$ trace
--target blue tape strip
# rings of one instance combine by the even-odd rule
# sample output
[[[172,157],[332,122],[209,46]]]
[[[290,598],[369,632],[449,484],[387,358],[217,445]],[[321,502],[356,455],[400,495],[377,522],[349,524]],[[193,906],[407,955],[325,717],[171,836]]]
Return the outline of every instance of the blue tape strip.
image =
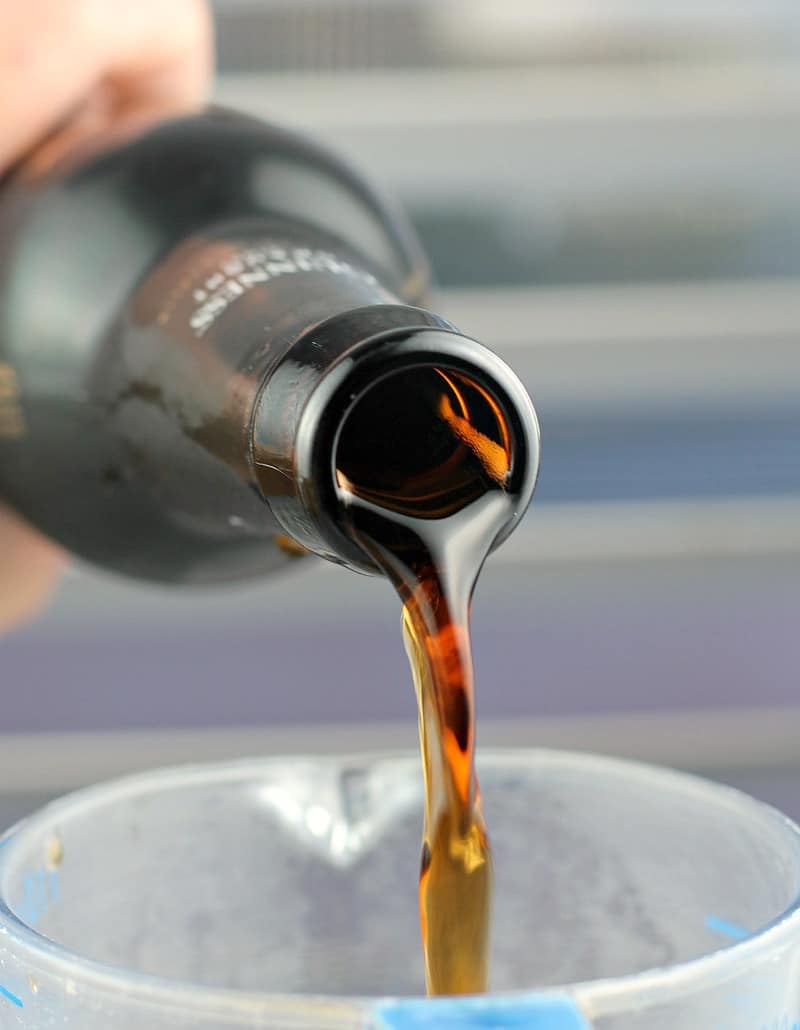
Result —
[[[373,1010],[377,1026],[386,1030],[482,1030],[512,1030],[519,1027],[528,1030],[590,1030],[590,1026],[572,999],[566,995],[548,994],[527,995],[397,1000],[378,1003]]]
[[[0,997],[3,997],[14,1005],[20,1008],[24,1008],[23,1002],[21,999],[6,988],[0,985]]]
[[[727,921],[713,915],[707,915],[705,918],[705,924],[706,928],[712,931],[736,940],[744,940],[750,936],[750,932],[744,928],[736,924]]]

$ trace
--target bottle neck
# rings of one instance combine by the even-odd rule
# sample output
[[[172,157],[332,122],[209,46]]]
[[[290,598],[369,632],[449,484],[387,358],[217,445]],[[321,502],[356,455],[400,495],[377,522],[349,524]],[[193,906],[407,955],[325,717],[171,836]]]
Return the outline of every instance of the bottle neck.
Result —
[[[506,490],[520,500],[497,539],[505,538],[527,505],[536,478],[538,435],[533,410],[523,386],[500,359],[433,313],[403,304],[366,264],[337,243],[296,224],[262,221],[229,224],[183,241],[144,278],[124,312],[115,343],[95,369],[95,379],[117,436],[126,436],[138,465],[174,519],[206,534],[282,534],[303,548],[360,571],[375,571],[374,563],[348,531],[337,484],[338,436],[355,405],[378,382],[412,369],[452,371],[479,385],[503,416],[515,445]],[[426,433],[438,434],[439,419],[434,413],[432,423],[415,427],[410,449],[424,452]],[[403,381],[410,411],[419,403],[413,376]],[[375,432],[387,436],[378,405]],[[182,468],[181,478],[165,474],[167,468]]]
[[[414,479],[428,484],[411,499],[410,515],[430,518],[430,500],[436,491],[437,461],[431,450],[430,467],[422,467],[443,419],[425,394],[432,374],[455,374],[474,384],[485,395],[508,431],[511,459],[503,489],[518,502],[494,542],[495,547],[513,530],[532,496],[538,469],[539,433],[535,412],[525,389],[510,368],[490,350],[458,333],[448,322],[424,310],[396,305],[375,305],[337,315],[306,333],[293,347],[265,383],[257,402],[253,427],[253,461],[260,492],[286,533],[302,546],[330,560],[363,572],[376,572],[376,565],[352,537],[342,500],[339,447],[344,427],[378,384],[385,384],[381,397],[369,404],[369,417],[359,419],[357,432],[373,441],[369,460],[379,478],[391,481],[397,496],[405,489],[415,492]],[[455,418],[452,430],[454,444],[471,431],[465,419]],[[391,455],[381,450],[384,440]]]
[[[270,522],[261,500],[251,439],[254,410],[262,387],[313,326],[354,309],[397,303],[397,298],[365,264],[334,241],[292,223],[261,219],[223,225],[187,238],[152,267],[131,296],[94,365],[91,390],[97,402],[107,412],[112,432],[135,457],[137,472],[174,519],[214,535],[268,535]],[[168,473],[169,467],[185,470],[180,478]]]

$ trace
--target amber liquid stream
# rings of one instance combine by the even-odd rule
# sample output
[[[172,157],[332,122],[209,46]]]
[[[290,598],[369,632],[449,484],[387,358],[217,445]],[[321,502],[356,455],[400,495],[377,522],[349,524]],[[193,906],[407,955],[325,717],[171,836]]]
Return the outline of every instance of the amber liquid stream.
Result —
[[[506,419],[488,391],[460,373],[427,367],[396,373],[371,388],[344,424],[337,451],[337,479],[349,532],[387,574],[403,601],[403,632],[417,694],[426,801],[419,894],[420,917],[428,994],[478,993],[487,990],[493,866],[475,767],[475,706],[469,622],[470,603],[476,579],[495,538],[511,518],[513,499],[506,491],[512,448]]]

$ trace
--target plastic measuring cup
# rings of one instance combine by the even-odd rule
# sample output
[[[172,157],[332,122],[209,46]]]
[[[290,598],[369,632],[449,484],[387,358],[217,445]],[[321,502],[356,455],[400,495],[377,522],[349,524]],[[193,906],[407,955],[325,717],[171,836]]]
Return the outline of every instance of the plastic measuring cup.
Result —
[[[0,841],[0,1028],[102,1030],[227,1030],[244,1027],[278,1030],[449,1027],[627,1030],[789,1030],[800,1025],[800,830],[777,812],[733,790],[678,773],[622,761],[563,753],[500,752],[481,755],[480,772],[494,852],[496,886],[492,954],[492,994],[478,998],[424,1000],[416,899],[423,788],[417,756],[256,760],[153,772],[78,792],[46,807],[11,831]]]

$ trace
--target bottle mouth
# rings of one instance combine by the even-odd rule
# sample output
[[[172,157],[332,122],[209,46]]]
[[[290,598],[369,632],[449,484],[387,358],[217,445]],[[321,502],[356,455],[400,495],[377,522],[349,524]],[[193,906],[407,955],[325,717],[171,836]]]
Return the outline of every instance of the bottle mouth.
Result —
[[[378,337],[347,353],[311,397],[300,422],[296,453],[299,488],[307,508],[313,511],[335,558],[360,571],[377,571],[371,559],[352,538],[347,517],[348,505],[353,499],[409,519],[442,519],[454,515],[491,490],[502,490],[510,499],[509,518],[498,534],[493,547],[506,538],[522,516],[532,496],[539,465],[539,429],[532,403],[519,379],[501,359],[481,345],[452,331],[425,329]]]
[[[387,511],[417,519],[443,519],[455,514],[492,488],[505,490],[511,469],[512,445],[507,419],[490,392],[477,381],[450,368],[424,365],[403,368],[381,378],[355,400],[338,433],[333,456],[337,493],[345,498],[354,497]]]

